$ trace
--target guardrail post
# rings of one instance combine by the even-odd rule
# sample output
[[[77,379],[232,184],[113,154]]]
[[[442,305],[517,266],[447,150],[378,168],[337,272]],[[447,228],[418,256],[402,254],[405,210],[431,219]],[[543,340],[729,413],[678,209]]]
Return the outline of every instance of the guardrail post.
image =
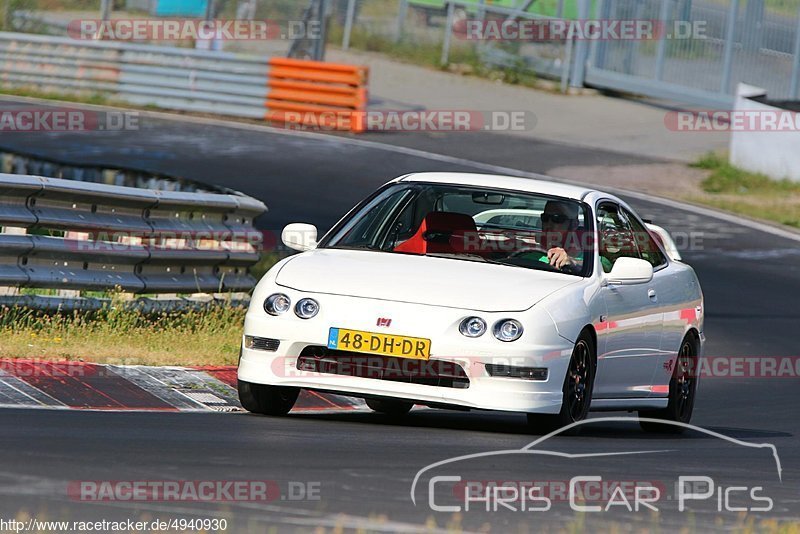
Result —
[[[452,27],[454,23],[455,13],[455,3],[452,1],[447,1],[447,17],[445,25],[445,33],[442,48],[442,52],[440,61],[441,65],[447,65],[449,61],[449,56],[452,33]]]
[[[408,0],[400,0],[399,5],[396,23],[395,42],[399,42],[403,37],[405,22],[407,16],[408,10]]]
[[[312,59],[323,62],[325,54],[325,48],[327,35],[328,9],[328,0],[318,0],[319,29],[320,28],[319,34],[317,39],[313,39],[313,49]]]
[[[206,0],[206,5],[205,20],[211,20],[214,18],[215,4],[215,0]],[[102,0],[105,1],[109,1],[107,0]]]
[[[659,18],[659,21],[661,25],[656,57],[655,72],[655,79],[660,81],[663,77],[663,74],[666,51],[666,41],[667,27],[669,19],[670,9],[672,0],[662,0]]]
[[[764,19],[764,0],[747,0],[744,13],[742,43],[745,50],[752,51],[758,51],[761,45],[762,27]]]
[[[800,83],[800,9],[797,16],[797,25],[795,37],[792,72],[791,77],[789,98],[796,98],[800,97],[800,92],[798,91]]]
[[[592,45],[591,66],[601,68],[605,65],[607,46],[607,41],[603,40],[593,40]],[[610,19],[611,5],[612,0],[598,0],[597,14],[597,18],[602,20],[606,19]]]
[[[733,56],[734,41],[739,5],[739,0],[731,0],[727,20],[727,24],[723,60],[723,67],[720,85],[720,92],[726,94],[730,94],[731,71]]]
[[[9,19],[11,13],[10,8],[10,0],[3,0],[2,10],[3,20],[2,30],[6,31],[10,28]]]
[[[584,38],[576,42],[574,49],[574,60],[572,64],[572,70],[570,78],[570,87],[583,87],[584,82],[588,50],[587,42]],[[591,0],[578,0],[578,20],[585,20],[589,18],[591,6]]]
[[[567,93],[569,80],[569,74],[572,58],[572,53],[574,45],[574,37],[567,40],[565,47],[565,52],[561,72],[560,89],[561,93]]]
[[[348,50],[350,45],[351,34],[353,26],[355,14],[355,8],[356,0],[348,0],[347,5],[347,9],[346,14],[342,47],[343,50]]]

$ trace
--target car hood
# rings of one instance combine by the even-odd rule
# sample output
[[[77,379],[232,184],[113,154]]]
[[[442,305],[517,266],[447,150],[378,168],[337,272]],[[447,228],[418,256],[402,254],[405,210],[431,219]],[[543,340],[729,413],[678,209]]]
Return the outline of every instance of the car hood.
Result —
[[[277,274],[276,283],[285,287],[313,293],[332,294],[492,312],[525,310],[552,293],[583,279],[578,277],[559,273],[447,258],[358,250],[320,249],[298,255],[286,263]]]

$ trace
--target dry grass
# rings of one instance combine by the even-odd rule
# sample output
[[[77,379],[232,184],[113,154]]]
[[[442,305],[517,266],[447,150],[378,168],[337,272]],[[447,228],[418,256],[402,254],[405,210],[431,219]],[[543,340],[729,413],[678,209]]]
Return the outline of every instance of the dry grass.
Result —
[[[51,360],[79,360],[91,362],[137,365],[232,365],[237,363],[245,309],[221,305],[202,310],[167,313],[150,316],[114,304],[107,309],[93,313],[47,314],[28,309],[16,308],[0,310],[0,358],[29,358]]]
[[[156,314],[144,314],[130,307],[131,301],[126,301],[123,292],[89,292],[82,295],[103,299],[110,299],[110,305],[96,312],[49,313],[20,307],[0,308],[0,358],[20,358],[59,361],[65,360],[132,365],[236,365],[238,358],[246,308],[225,303],[193,309]],[[262,254],[261,260],[250,268],[250,273],[259,280],[276,262],[285,257],[286,253],[270,252]],[[55,293],[47,290],[23,290],[24,293],[39,294]]]
[[[800,229],[800,183],[787,180],[774,180],[765,175],[746,171],[730,165],[725,157],[711,153],[700,159],[693,167],[710,171],[707,177],[699,184],[703,193],[689,198],[724,210],[742,214],[749,217],[760,218],[790,226]]]

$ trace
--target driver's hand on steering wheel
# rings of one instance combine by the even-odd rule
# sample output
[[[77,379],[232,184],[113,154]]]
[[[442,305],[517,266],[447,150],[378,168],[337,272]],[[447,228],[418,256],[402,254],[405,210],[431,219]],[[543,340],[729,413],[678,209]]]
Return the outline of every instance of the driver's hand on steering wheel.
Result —
[[[567,266],[571,266],[575,264],[574,261],[562,247],[555,247],[547,250],[547,257],[551,266],[560,269],[562,269]]]

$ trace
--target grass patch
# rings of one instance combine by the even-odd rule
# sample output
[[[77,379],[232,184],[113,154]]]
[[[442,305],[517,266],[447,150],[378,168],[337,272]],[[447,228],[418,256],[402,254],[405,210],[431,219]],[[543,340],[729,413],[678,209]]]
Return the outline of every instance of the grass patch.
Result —
[[[766,10],[784,15],[793,16],[797,15],[798,11],[800,8],[800,2],[797,0],[766,0],[765,3]]]
[[[27,358],[31,359],[80,361],[134,365],[232,365],[237,364],[246,308],[223,301],[180,311],[145,313],[131,307],[132,301],[126,299],[124,292],[81,292],[82,296],[110,300],[102,310],[53,313],[21,307],[0,307],[0,358]],[[249,269],[257,281],[278,261],[288,254],[281,252],[263,253],[260,261]],[[58,295],[58,290],[24,289],[19,292],[24,295]]]
[[[103,105],[123,107],[131,107],[126,104],[114,101],[99,93],[63,93],[48,91],[42,91],[32,87],[14,87],[3,85],[0,90],[0,94],[14,96],[36,98],[48,100],[65,101],[95,105]]]
[[[691,199],[725,210],[751,217],[764,219],[800,228],[800,183],[786,179],[776,180],[760,173],[750,172],[731,165],[724,156],[710,152],[691,165],[692,167],[708,170],[710,174],[699,184],[705,194]]]
[[[764,5],[766,14],[772,13],[792,17],[797,15],[800,8],[800,2],[797,0],[765,0]],[[731,4],[726,0],[713,0],[714,3],[726,6],[726,7]],[[740,7],[740,13],[744,8]]]
[[[697,160],[692,166],[698,168],[710,170],[711,174],[700,184],[703,190],[710,193],[758,194],[762,195],[767,194],[782,195],[788,193],[800,193],[800,183],[786,179],[780,180],[775,180],[763,174],[746,171],[730,164],[722,155],[710,153]]]
[[[126,308],[119,298],[100,311],[49,314],[41,311],[18,307],[0,309],[0,357],[82,361],[137,365],[233,365],[237,362],[246,309],[225,304],[212,305],[201,309],[148,315]]]
[[[770,204],[754,201],[755,199],[740,200],[724,197],[718,198],[702,196],[704,197],[690,197],[689,200],[700,203],[726,211],[743,215],[751,218],[767,220],[800,229],[800,198],[795,199],[794,202],[777,202]]]

